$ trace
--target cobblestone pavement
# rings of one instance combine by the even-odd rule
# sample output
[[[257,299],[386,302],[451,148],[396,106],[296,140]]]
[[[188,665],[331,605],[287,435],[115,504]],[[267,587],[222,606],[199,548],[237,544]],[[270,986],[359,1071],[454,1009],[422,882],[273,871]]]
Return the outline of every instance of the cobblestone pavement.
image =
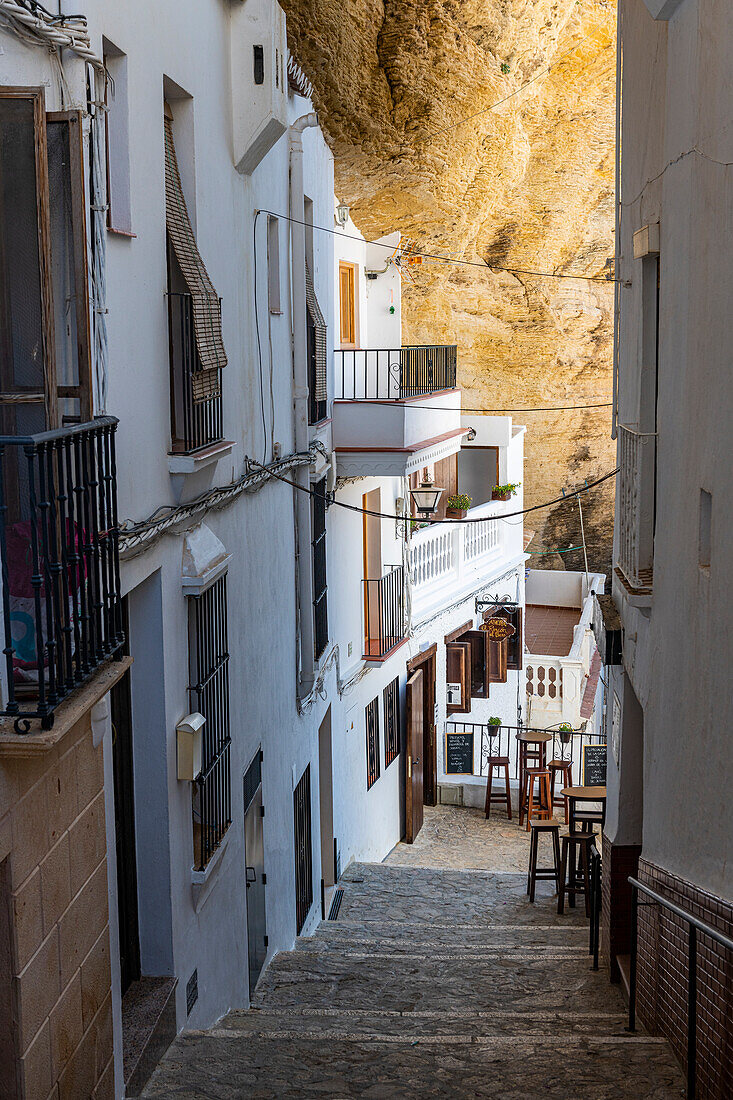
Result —
[[[194,1100],[266,1100],[292,1097],[383,1100],[444,1097],[514,1100],[679,1100],[684,1094],[680,1072],[664,1040],[625,1032],[624,1002],[603,971],[590,971],[587,924],[579,910],[558,917],[550,883],[539,883],[534,906],[525,895],[528,835],[498,815],[486,824],[482,812],[450,807],[426,808],[425,826],[415,845],[398,845],[384,864],[352,864],[341,879],[344,895],[338,921],[324,921],[313,938],[298,941],[295,951],[278,954],[260,979],[252,1009],[232,1012],[210,1031],[183,1033],[153,1076],[144,1096]]]

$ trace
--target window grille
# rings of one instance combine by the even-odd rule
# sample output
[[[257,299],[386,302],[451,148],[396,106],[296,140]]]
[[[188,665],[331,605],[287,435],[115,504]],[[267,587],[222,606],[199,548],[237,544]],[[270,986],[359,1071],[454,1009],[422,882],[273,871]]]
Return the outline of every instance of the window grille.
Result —
[[[296,909],[296,932],[300,934],[313,902],[312,845],[310,777],[310,764],[305,770],[293,793],[294,821],[295,885]]]
[[[314,631],[314,654],[316,661],[323,654],[328,642],[327,580],[326,571],[326,478],[314,484],[314,495],[312,499],[312,527],[313,531],[312,548]]]
[[[367,790],[376,782],[380,775],[379,730],[379,719],[378,696],[368,704],[365,711],[366,721],[366,745],[367,767]]]
[[[229,692],[229,665],[227,615],[227,577],[223,576],[201,595],[192,597],[189,608],[190,667],[191,685],[189,689],[191,710],[200,712],[206,720],[203,730],[202,769],[196,781],[194,800],[194,852],[197,869],[204,869],[231,822]]]
[[[399,699],[399,676],[383,689],[385,737],[385,769],[399,755],[401,748],[401,729]]]

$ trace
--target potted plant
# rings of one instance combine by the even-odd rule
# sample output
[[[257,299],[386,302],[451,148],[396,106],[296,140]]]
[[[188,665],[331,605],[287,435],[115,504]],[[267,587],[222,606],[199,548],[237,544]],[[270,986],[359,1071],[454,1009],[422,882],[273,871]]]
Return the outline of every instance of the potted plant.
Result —
[[[502,721],[500,717],[490,717],[488,720],[488,733],[490,738],[492,738],[500,732]]]
[[[492,488],[492,500],[508,501],[516,492],[522,483],[510,483],[503,485],[497,485]]]
[[[570,741],[574,732],[572,726],[568,723],[563,723],[559,725],[558,730],[560,737],[561,743],[567,745]]]
[[[462,519],[465,518],[472,501],[472,497],[466,494],[453,494],[448,497],[446,503],[446,517]]]

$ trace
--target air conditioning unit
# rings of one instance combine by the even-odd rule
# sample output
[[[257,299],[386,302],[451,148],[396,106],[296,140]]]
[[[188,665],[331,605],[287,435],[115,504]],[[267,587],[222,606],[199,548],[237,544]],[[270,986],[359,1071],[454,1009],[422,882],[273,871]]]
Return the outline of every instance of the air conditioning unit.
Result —
[[[281,8],[271,0],[247,0],[231,9],[231,62],[233,149],[235,167],[243,174],[250,175],[287,129],[288,90],[286,18]]]

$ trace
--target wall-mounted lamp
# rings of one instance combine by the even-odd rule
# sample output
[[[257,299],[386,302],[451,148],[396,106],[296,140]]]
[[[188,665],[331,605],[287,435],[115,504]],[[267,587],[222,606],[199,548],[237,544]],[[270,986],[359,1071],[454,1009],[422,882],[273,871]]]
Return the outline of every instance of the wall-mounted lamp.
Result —
[[[192,781],[200,775],[202,768],[202,733],[206,719],[200,712],[194,712],[184,717],[176,726],[177,740],[177,776],[178,780]]]
[[[348,221],[350,213],[350,207],[344,203],[339,203],[336,208],[335,215],[336,223],[343,228],[345,227]]]
[[[410,490],[410,495],[418,514],[426,518],[431,515],[435,514],[443,488],[435,486],[430,480],[424,480],[418,488]]]

